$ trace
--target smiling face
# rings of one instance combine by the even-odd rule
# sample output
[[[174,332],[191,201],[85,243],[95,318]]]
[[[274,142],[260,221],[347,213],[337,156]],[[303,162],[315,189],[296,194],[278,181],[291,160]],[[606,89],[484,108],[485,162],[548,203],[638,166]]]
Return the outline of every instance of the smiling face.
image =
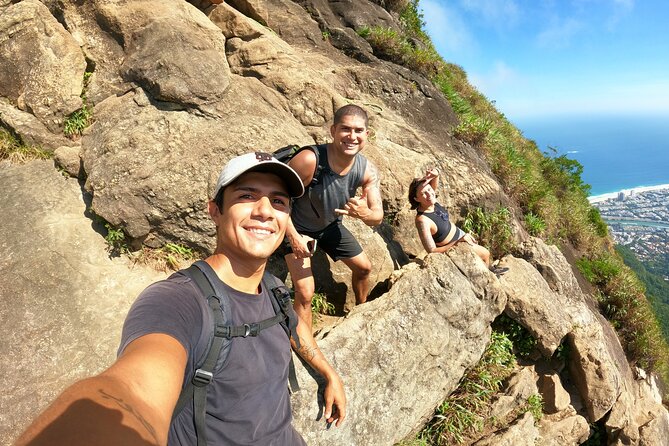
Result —
[[[428,183],[418,187],[416,193],[415,197],[418,202],[423,207],[428,207],[434,205],[436,202],[436,194],[434,190],[430,184]]]
[[[356,115],[344,115],[339,122],[331,127],[330,131],[333,139],[332,146],[341,154],[350,156],[354,156],[364,148],[368,137],[368,131],[364,118]]]
[[[210,214],[217,227],[217,251],[240,261],[249,260],[267,260],[283,239],[290,212],[290,200],[285,183],[277,176],[270,173],[250,172],[242,175],[223,190],[223,198],[220,208],[214,202],[210,202]]]

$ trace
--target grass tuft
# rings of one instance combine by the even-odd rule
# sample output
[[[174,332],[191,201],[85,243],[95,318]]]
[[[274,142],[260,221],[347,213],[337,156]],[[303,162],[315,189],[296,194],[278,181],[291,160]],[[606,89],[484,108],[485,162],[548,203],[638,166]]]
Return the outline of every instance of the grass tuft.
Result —
[[[444,445],[460,444],[469,438],[474,438],[487,426],[492,424],[494,420],[487,416],[492,396],[499,391],[504,380],[510,376],[516,367],[516,361],[513,351],[513,344],[506,334],[493,331],[490,342],[479,363],[464,376],[458,388],[438,407],[434,416],[428,424],[418,435],[415,441],[426,442],[416,444],[426,444],[439,446]]]
[[[40,148],[26,145],[9,131],[1,127],[0,128],[0,161],[7,160],[13,164],[22,164],[37,159],[50,159],[52,154]]]

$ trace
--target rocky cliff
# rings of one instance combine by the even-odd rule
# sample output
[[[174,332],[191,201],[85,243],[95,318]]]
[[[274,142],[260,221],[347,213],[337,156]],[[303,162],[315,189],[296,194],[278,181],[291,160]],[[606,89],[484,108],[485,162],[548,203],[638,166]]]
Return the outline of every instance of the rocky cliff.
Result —
[[[112,361],[125,312],[139,290],[162,275],[122,257],[109,258],[98,218],[124,231],[133,247],[160,247],[169,242],[184,244],[204,254],[212,249],[214,229],[205,212],[206,199],[221,166],[231,157],[252,150],[270,151],[290,143],[326,142],[334,109],[349,102],[369,110],[373,136],[365,154],[381,169],[386,221],[376,229],[345,220],[374,260],[375,300],[356,308],[320,335],[322,348],[344,379],[350,403],[348,419],[342,427],[327,429],[319,418],[318,383],[303,367],[298,372],[303,390],[293,395],[295,423],[309,444],[391,445],[415,434],[476,363],[489,343],[492,321],[504,312],[528,329],[543,356],[518,369],[492,407],[495,416],[508,421],[478,440],[478,444],[579,444],[589,437],[590,423],[604,423],[610,444],[662,445],[669,439],[669,418],[650,376],[629,366],[614,332],[580,287],[569,264],[557,248],[527,235],[516,221],[514,235],[522,249],[501,260],[511,271],[498,280],[465,248],[424,258],[405,196],[409,181],[434,164],[443,174],[442,201],[457,219],[467,208],[495,203],[513,207],[479,151],[451,136],[457,118],[448,101],[427,79],[405,68],[376,58],[369,44],[355,32],[363,26],[397,27],[398,1],[230,0],[221,4],[175,0],[0,0],[0,127],[24,142],[50,152],[54,160],[0,164],[0,292],[2,296],[2,395],[0,399],[0,440],[8,445],[36,413],[73,380],[102,370]],[[333,299],[347,300],[348,271],[320,256],[315,259],[317,279]],[[530,394],[542,394],[545,414],[540,423],[515,411]],[[559,345],[568,345],[567,360],[550,360]],[[73,120],[84,114],[85,125],[73,128]],[[281,274],[282,263],[274,258],[272,268]]]

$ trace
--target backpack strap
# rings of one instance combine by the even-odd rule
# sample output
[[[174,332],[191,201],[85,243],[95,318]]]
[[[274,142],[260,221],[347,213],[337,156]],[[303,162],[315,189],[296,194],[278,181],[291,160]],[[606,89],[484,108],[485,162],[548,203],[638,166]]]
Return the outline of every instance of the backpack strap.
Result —
[[[208,312],[211,316],[211,324],[209,328],[210,335],[206,352],[198,362],[192,380],[187,382],[180,395],[172,416],[173,420],[188,402],[193,401],[194,417],[197,441],[197,446],[207,446],[205,417],[206,413],[206,401],[207,387],[213,379],[213,373],[222,349],[226,355],[229,350],[223,348],[225,343],[231,341],[218,333],[218,327],[225,327],[224,313],[221,309],[222,301],[216,294],[212,285],[202,269],[198,265],[200,260],[181,272],[193,280],[206,300]]]
[[[272,304],[277,315],[281,314],[283,319],[281,324],[288,337],[294,340],[297,349],[301,348],[300,340],[297,334],[298,317],[293,308],[292,304],[290,291],[281,280],[267,271],[265,271],[262,282],[264,288],[269,290],[273,298]],[[289,388],[292,393],[299,391],[299,383],[297,379],[293,357],[291,352],[289,367]]]

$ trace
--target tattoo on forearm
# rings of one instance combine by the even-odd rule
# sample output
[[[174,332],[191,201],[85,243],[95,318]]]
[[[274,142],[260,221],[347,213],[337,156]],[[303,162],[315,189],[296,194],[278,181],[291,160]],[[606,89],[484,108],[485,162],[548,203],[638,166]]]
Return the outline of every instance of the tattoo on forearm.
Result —
[[[315,345],[306,345],[300,337],[300,347],[297,352],[304,360],[309,361],[313,360],[319,352],[319,348]]]
[[[120,408],[126,411],[131,415],[135,417],[151,436],[152,436],[156,443],[159,443],[155,429],[147,420],[128,403],[127,403],[122,399],[109,394],[102,389],[99,389],[99,392],[102,396],[102,398],[114,401]]]
[[[432,236],[429,225],[425,222],[421,220],[417,220],[416,224],[419,234],[421,241],[426,251],[430,252],[437,247]]]

